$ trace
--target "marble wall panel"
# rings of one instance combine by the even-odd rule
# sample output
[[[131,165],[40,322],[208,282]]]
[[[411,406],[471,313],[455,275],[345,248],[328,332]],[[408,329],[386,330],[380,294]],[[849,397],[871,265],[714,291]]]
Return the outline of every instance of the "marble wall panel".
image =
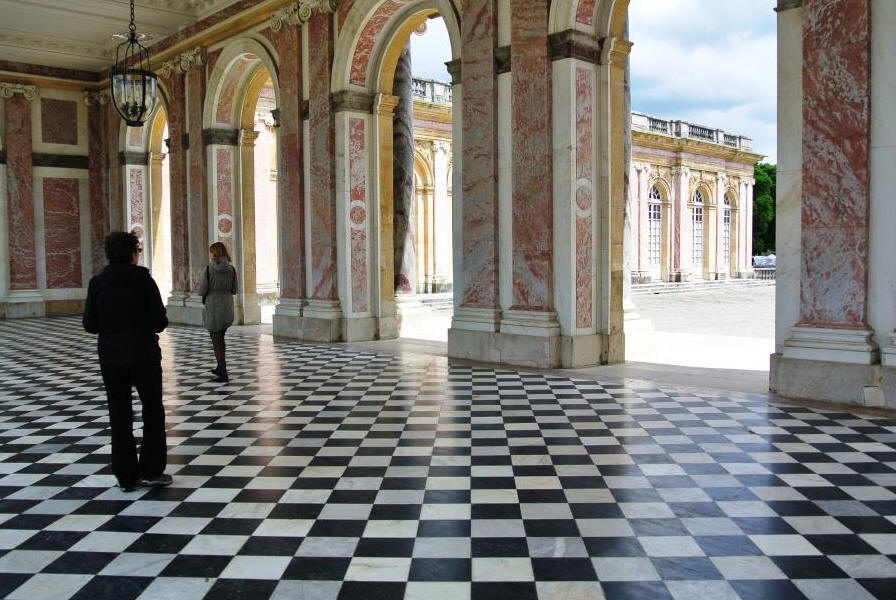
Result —
[[[369,211],[368,200],[368,163],[365,119],[353,117],[349,119],[349,159],[350,199],[349,222],[351,246],[351,266],[352,310],[355,314],[369,311],[369,286],[368,281],[369,263],[368,236],[367,227]]]
[[[310,286],[312,299],[335,301],[339,298],[336,276],[337,253],[336,246],[335,163],[334,113],[330,101],[330,77],[334,45],[331,14],[315,12],[309,23],[309,46],[315,50],[309,55],[309,120],[310,184],[310,243],[311,263]]]
[[[144,243],[144,239],[146,228],[146,198],[144,186],[144,181],[145,167],[127,167],[127,181],[128,221],[127,230],[135,232],[141,243]],[[145,266],[146,252],[140,254],[139,264]]]
[[[44,143],[51,143],[73,145],[78,145],[78,124],[77,105],[75,101],[50,98],[40,98],[41,120],[41,138]]]
[[[44,212],[44,237],[46,276],[46,285],[47,289],[68,288],[79,288],[83,286],[82,273],[80,198],[80,180],[75,178],[65,178],[47,177],[42,179],[42,185]]]
[[[578,66],[575,71],[576,147],[576,240],[576,325],[580,328],[589,328],[593,326],[594,279],[593,230],[594,147],[593,108],[594,104],[593,85],[593,68],[586,66]]]
[[[234,147],[219,148],[215,148],[216,196],[216,221],[215,226],[216,240],[224,243],[232,254],[233,248],[232,240],[233,232],[233,189],[234,185],[233,162]]]
[[[9,234],[10,290],[36,289],[37,285],[33,176],[31,115],[32,103],[19,94],[14,94],[11,98],[5,99],[5,147],[7,154],[7,197]]]
[[[805,0],[803,7],[803,129],[801,323],[806,325],[863,327],[867,320],[867,285],[870,133],[870,0]]]
[[[511,19],[512,161],[512,240],[513,308],[518,310],[553,311],[553,239],[551,223],[553,214],[552,191],[552,143],[551,104],[552,85],[548,37],[548,3],[538,0],[521,0],[514,3]]]
[[[462,123],[463,131],[461,228],[463,232],[462,247],[463,260],[461,284],[462,307],[493,309],[499,305],[498,284],[498,235],[497,160],[497,89],[494,53],[497,33],[497,20],[495,3],[489,0],[463,0],[461,4],[462,22]]]
[[[592,25],[594,20],[595,10],[597,0],[579,0],[576,10],[576,22],[585,25]]]
[[[288,26],[271,35],[281,60],[279,66],[280,101],[280,126],[277,132],[279,143],[278,180],[280,260],[280,276],[281,298],[301,299],[306,296],[305,250],[304,179],[303,139],[301,106],[303,93],[301,28]]]

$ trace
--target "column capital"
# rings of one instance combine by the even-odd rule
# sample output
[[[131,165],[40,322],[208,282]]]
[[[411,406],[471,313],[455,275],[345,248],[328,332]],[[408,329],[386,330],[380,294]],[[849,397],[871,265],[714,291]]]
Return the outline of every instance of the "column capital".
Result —
[[[149,152],[151,164],[161,164],[167,156],[167,152]]]
[[[195,66],[199,67],[206,64],[207,55],[204,47],[198,46],[164,62],[158,72],[161,77],[168,78],[175,72],[186,74],[189,70]]]
[[[399,102],[399,98],[393,95],[382,93],[378,93],[374,99],[373,112],[378,115],[385,116],[392,115]]]
[[[102,89],[104,90],[92,91],[83,91],[83,100],[85,105],[89,106],[93,105],[104,106],[108,104],[110,98],[109,93],[109,89]]]
[[[629,41],[616,36],[608,36],[601,39],[600,65],[623,67],[628,59],[633,44]]]
[[[240,144],[245,147],[250,147],[254,145],[260,133],[256,130],[251,128],[241,128]]]
[[[14,94],[18,93],[22,94],[25,99],[29,101],[34,100],[38,95],[38,90],[37,86],[14,83],[10,83],[0,82],[0,98],[12,98]]]
[[[284,24],[293,26],[302,24],[309,21],[314,11],[325,13],[330,13],[335,12],[338,8],[338,0],[300,0],[272,13],[270,17],[270,27],[272,31],[277,32],[283,28]]]
[[[777,12],[781,12],[794,9],[801,8],[804,0],[778,0],[777,6],[774,10]]]

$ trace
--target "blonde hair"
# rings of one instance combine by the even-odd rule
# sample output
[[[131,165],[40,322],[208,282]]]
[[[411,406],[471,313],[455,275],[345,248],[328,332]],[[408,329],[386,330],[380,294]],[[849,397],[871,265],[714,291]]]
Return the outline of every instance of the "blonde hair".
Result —
[[[219,242],[215,242],[210,246],[209,250],[212,255],[215,259],[226,258],[228,262],[232,262],[230,256],[226,247],[223,243]]]

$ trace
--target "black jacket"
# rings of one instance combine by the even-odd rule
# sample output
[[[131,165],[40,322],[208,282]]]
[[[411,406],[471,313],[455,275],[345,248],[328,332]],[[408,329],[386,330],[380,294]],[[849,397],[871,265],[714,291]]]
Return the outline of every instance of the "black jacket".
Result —
[[[99,334],[98,343],[100,364],[117,365],[161,360],[161,354],[156,333],[163,331],[168,325],[166,311],[157,286],[146,268],[130,264],[117,263],[108,265],[103,272],[90,280],[83,318],[84,329],[90,333]]]

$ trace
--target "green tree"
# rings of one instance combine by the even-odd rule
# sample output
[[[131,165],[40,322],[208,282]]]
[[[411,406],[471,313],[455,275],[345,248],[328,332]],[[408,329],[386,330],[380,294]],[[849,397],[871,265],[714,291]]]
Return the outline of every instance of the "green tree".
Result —
[[[775,219],[776,197],[776,164],[760,163],[754,166],[754,177],[755,181],[753,207],[753,253],[757,255],[775,252]]]

